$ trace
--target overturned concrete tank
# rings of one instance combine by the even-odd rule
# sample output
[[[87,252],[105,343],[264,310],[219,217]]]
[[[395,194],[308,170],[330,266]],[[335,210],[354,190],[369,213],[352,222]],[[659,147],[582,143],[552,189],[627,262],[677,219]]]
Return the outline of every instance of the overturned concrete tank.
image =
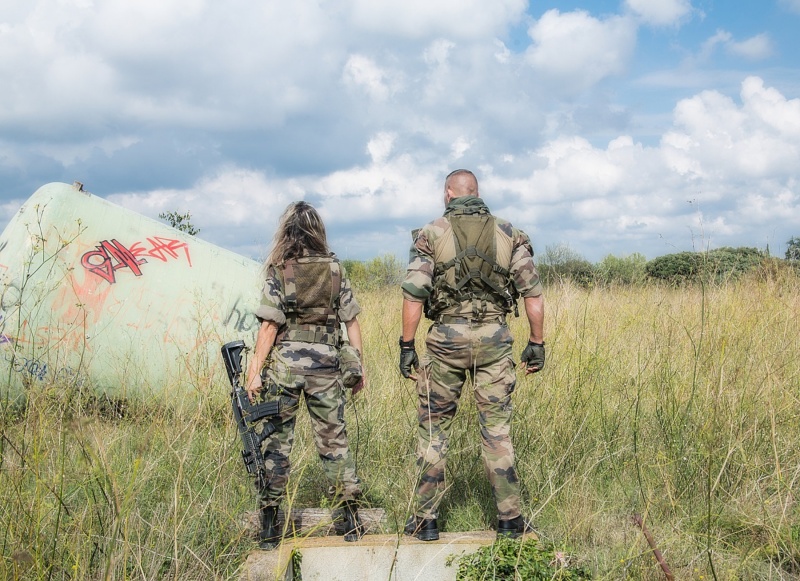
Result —
[[[260,264],[83,191],[81,184],[50,183],[36,191],[9,222],[0,239],[0,389],[6,401],[22,396],[37,385],[64,383],[88,388],[112,397],[148,396],[180,385],[207,385],[206,377],[224,378],[219,351],[222,343],[240,338],[252,346],[258,323],[253,313],[259,304]]]

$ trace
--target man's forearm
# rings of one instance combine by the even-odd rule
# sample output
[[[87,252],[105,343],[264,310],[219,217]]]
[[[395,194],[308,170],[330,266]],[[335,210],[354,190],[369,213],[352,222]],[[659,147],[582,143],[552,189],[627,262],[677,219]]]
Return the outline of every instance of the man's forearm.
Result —
[[[530,331],[529,340],[535,343],[544,343],[543,329],[544,325],[544,305],[543,294],[535,297],[528,297],[524,298],[525,311],[529,323]]]
[[[414,339],[422,315],[424,303],[412,301],[404,298],[402,312],[402,340],[407,341]]]

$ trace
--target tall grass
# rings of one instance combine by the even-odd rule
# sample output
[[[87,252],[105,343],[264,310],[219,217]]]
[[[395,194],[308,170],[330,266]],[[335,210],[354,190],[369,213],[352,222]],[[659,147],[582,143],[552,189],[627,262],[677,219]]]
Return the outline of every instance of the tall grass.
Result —
[[[797,277],[779,274],[710,287],[672,289],[659,286],[580,289],[567,284],[546,289],[547,367],[539,374],[519,377],[515,395],[514,439],[525,507],[540,536],[571,552],[600,579],[659,579],[663,577],[641,532],[630,519],[640,513],[677,579],[800,579],[800,330],[800,286]],[[255,507],[255,492],[239,460],[239,441],[229,413],[228,388],[220,364],[216,372],[167,386],[168,397],[129,402],[124,411],[64,386],[31,384],[25,409],[3,408],[0,471],[0,579],[234,579],[247,553],[256,547],[243,515]],[[397,370],[401,294],[395,288],[359,292],[369,385],[347,408],[349,431],[368,505],[387,509],[387,529],[398,530],[407,513],[414,483],[413,450],[416,432],[416,390]],[[450,488],[442,507],[440,526],[449,531],[486,528],[495,524],[494,504],[481,462],[476,412],[469,390],[465,392],[451,439],[447,481]],[[289,493],[293,507],[325,504],[325,485],[305,414],[300,414]],[[517,355],[528,334],[522,319],[511,320]]]

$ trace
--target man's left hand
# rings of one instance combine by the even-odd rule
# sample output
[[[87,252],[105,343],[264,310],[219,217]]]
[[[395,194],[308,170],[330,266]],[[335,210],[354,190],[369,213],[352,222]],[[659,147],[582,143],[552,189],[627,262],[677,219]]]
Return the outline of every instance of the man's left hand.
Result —
[[[545,361],[545,346],[544,342],[540,343],[529,341],[526,347],[521,354],[521,360],[526,368],[526,374],[535,373],[543,369]]]

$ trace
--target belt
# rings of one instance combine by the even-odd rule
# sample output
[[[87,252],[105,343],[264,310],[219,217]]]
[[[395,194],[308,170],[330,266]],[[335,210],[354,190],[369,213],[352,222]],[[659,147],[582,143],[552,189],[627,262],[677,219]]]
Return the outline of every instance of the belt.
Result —
[[[436,320],[437,323],[450,324],[491,324],[489,323],[505,324],[505,317],[501,315],[479,319],[472,319],[467,317],[448,315],[440,315]]]

